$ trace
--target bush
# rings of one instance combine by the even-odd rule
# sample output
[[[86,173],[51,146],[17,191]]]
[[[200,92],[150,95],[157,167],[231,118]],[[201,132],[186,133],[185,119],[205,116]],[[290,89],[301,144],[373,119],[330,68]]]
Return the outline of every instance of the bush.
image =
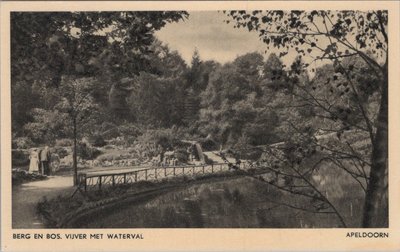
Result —
[[[90,147],[85,143],[79,143],[78,147],[77,148],[77,154],[83,159],[90,160],[94,159],[102,153],[101,151],[96,148]]]
[[[73,141],[74,140],[65,138],[63,139],[57,139],[55,142],[55,146],[68,147],[74,146],[73,145]]]
[[[120,160],[124,158],[121,154],[115,153],[105,153],[107,154],[103,154],[96,159],[102,162],[107,161]]]
[[[120,137],[119,137],[112,139],[108,141],[108,144],[118,146],[122,146],[127,147],[132,146],[134,145],[136,141],[136,137],[132,136],[122,136]]]
[[[118,126],[114,124],[106,121],[102,123],[99,130],[104,138],[109,139],[114,138],[119,136],[119,132],[117,127]]]
[[[43,180],[47,178],[47,176],[39,174],[31,173],[29,173],[26,171],[18,169],[13,169],[12,174],[12,184],[13,186],[18,185],[22,183],[28,182],[32,181]]]
[[[107,130],[103,132],[102,131],[102,136],[106,139],[110,139],[115,138],[120,136],[120,134],[118,128],[114,127],[116,128],[112,128]]]
[[[186,163],[188,160],[188,154],[186,150],[181,148],[175,151],[175,156],[181,164],[182,163]]]
[[[12,140],[12,148],[15,149],[27,149],[32,147],[34,143],[33,142],[30,138],[26,137],[19,137]]]
[[[98,135],[94,135],[90,137],[90,140],[89,138],[91,144],[96,147],[102,147],[106,145],[107,144],[103,137],[101,135],[97,134]]]
[[[214,162],[214,161],[205,155],[204,156],[206,165],[207,164],[213,164]]]
[[[170,129],[166,129],[148,130],[142,135],[138,137],[138,141],[142,144],[144,145],[149,144],[153,144],[162,146],[163,149],[167,149],[172,148],[175,146],[179,145],[181,136],[177,130],[177,129],[172,128]]]
[[[218,145],[214,140],[207,138],[203,138],[198,141],[202,147],[203,151],[210,151],[218,149]]]
[[[133,125],[129,124],[124,124],[126,125],[122,125],[118,128],[120,135],[125,136],[131,136],[136,137],[140,135],[141,133],[140,129],[137,127]]]
[[[72,151],[71,149],[70,151],[65,148],[61,147],[54,147],[53,151],[51,151],[55,153],[60,157],[58,158],[63,158],[69,155]]]
[[[128,137],[135,137],[135,138],[141,134],[142,133],[140,129],[134,125],[127,123],[129,124],[118,125],[108,122],[104,122],[100,127],[101,136],[105,139],[110,139],[119,137],[123,136]]]
[[[28,151],[18,150],[13,150],[12,153],[12,166],[25,166],[29,165],[30,160],[29,159],[29,153]]]
[[[240,155],[241,159],[252,160],[259,160],[261,157],[263,153],[262,150],[258,149],[250,149],[246,150],[240,151]]]

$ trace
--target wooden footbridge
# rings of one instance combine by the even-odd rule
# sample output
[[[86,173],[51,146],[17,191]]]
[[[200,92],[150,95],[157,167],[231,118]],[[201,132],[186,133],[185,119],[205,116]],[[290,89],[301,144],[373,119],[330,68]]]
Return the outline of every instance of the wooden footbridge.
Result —
[[[83,172],[79,172],[78,177],[79,187],[85,191],[92,190],[101,189],[104,187],[135,183],[141,181],[157,181],[166,178],[182,176],[192,176],[225,172],[233,169],[232,164],[226,163],[216,163],[214,164],[193,165],[181,166],[151,167],[143,168],[136,167],[114,170]],[[241,163],[239,169],[245,169],[247,164]]]

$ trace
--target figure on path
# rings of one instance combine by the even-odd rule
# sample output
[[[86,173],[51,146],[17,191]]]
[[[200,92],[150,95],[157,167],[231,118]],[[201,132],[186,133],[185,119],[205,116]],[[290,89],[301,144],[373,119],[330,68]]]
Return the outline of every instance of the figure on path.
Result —
[[[30,153],[29,160],[30,158],[29,172],[32,173],[38,173],[39,171],[39,153],[37,148],[33,148]]]
[[[50,162],[50,151],[48,146],[44,146],[46,147],[41,151],[40,156],[40,160],[41,164],[42,172],[44,175],[50,175],[49,160]]]

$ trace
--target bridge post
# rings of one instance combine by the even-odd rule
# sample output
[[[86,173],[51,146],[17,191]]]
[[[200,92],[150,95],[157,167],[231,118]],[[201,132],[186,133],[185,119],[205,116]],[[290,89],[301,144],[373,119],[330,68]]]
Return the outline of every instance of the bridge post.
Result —
[[[205,166],[204,165],[202,166],[203,174],[205,174]]]
[[[84,190],[86,193],[87,189],[87,182],[86,173],[84,176]]]
[[[184,167],[182,167],[182,172],[184,176]]]
[[[212,163],[211,165],[211,173],[215,172],[214,171],[214,167]]]
[[[115,177],[116,176],[112,175],[112,186],[115,186]]]
[[[147,169],[145,169],[145,180],[147,181],[148,174],[147,173]]]
[[[195,175],[195,166],[193,166],[192,169],[192,175]]]
[[[173,168],[173,173],[174,177],[176,175],[176,171],[174,166]]]
[[[124,173],[124,184],[126,184],[126,173]]]
[[[166,169],[168,168],[164,167],[164,177],[167,177]]]
[[[155,178],[157,181],[157,168],[154,169]]]
[[[99,176],[99,190],[101,190],[102,180],[102,176]]]
[[[137,171],[135,171],[135,182],[137,182]]]

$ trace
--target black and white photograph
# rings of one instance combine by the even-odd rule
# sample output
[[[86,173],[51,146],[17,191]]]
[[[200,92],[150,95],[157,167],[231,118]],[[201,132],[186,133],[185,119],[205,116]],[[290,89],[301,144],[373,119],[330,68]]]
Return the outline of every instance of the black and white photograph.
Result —
[[[179,251],[353,251],[395,251],[399,249],[400,173],[399,139],[400,77],[400,27],[400,1],[285,1],[128,1],[30,2],[5,1],[0,3],[0,70],[1,204],[0,251]]]
[[[357,10],[311,9],[280,10],[266,5],[263,9],[245,9],[150,11],[14,11],[10,13],[11,147],[12,167],[1,167],[12,171],[11,214],[12,229],[127,229],[156,228],[191,229],[197,228],[250,229],[389,228],[388,90],[389,48],[388,9]]]
[[[230,1],[214,3],[160,1],[143,4],[126,1],[118,4],[90,1],[78,3],[52,2],[36,5],[28,1],[13,5],[1,4],[1,139],[1,250],[23,249],[86,250],[82,244],[89,241],[88,248],[124,250],[193,250],[203,251],[299,248],[294,232],[307,244],[306,249],[382,249],[386,241],[388,250],[399,249],[398,201],[392,199],[399,196],[399,160],[393,147],[398,147],[399,137],[394,135],[399,119],[395,114],[398,107],[399,57],[399,28],[394,29],[393,20],[399,20],[399,3],[345,5],[344,1],[320,6],[316,3],[292,2],[285,5],[273,2],[247,3]]]

